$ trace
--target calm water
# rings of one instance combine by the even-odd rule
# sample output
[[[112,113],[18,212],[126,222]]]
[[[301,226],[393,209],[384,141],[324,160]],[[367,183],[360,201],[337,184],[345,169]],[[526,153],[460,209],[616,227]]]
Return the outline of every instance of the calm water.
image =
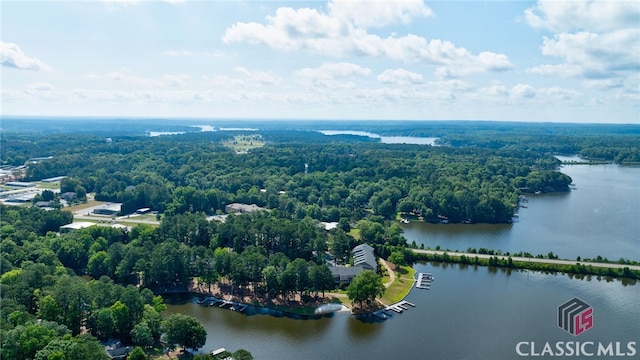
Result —
[[[640,261],[640,167],[625,167],[617,165],[572,165],[563,167],[560,171],[572,177],[577,189],[569,192],[528,196],[527,208],[519,209],[519,222],[507,225],[471,224],[429,224],[421,222],[413,222],[402,226],[405,230],[404,234],[408,241],[434,248],[439,245],[442,249],[465,250],[470,247],[481,247],[512,252],[527,251],[533,254],[546,254],[551,251],[563,258],[574,259],[578,256],[592,258],[600,255],[615,261],[621,257]]]
[[[639,341],[640,331],[637,322],[640,317],[640,310],[637,306],[640,295],[640,285],[625,286],[620,281],[577,280],[564,275],[547,275],[531,272],[508,272],[482,267],[468,267],[419,264],[415,266],[418,271],[433,273],[436,279],[429,290],[414,289],[407,298],[415,307],[384,322],[366,322],[344,313],[315,320],[298,320],[267,315],[245,315],[214,307],[204,307],[191,302],[169,306],[169,312],[178,312],[195,316],[205,325],[209,338],[202,351],[208,351],[221,347],[233,350],[244,347],[258,359],[506,359],[516,357],[515,346],[519,341],[534,341],[538,343],[562,341]],[[594,327],[577,338],[556,326],[556,307],[577,296],[594,308]]]
[[[344,313],[313,320],[299,320],[260,314],[249,316],[214,307],[203,307],[188,299],[168,307],[168,312],[178,312],[196,316],[205,326],[209,336],[203,352],[222,347],[232,350],[245,348],[259,359],[516,359],[515,345],[522,341],[533,341],[541,346],[546,342],[568,341],[623,342],[635,341],[640,345],[640,306],[640,285],[592,278],[578,279],[560,274],[545,274],[533,272],[507,272],[499,269],[453,265],[416,264],[417,272],[432,272],[436,279],[430,290],[413,289],[406,299],[418,306],[385,322],[366,322]],[[535,196],[529,196],[528,208],[520,210],[520,222],[509,225],[434,225],[413,222],[404,228],[407,239],[430,246],[464,250],[468,247],[484,247],[509,251],[527,251],[546,254],[550,250],[562,257],[591,257],[600,255],[615,259],[622,257],[640,260],[639,202],[640,198],[640,168],[611,165],[579,165],[565,167],[561,170],[573,178],[578,189],[569,193]],[[594,327],[575,338],[556,325],[557,307],[576,296],[594,308]]]
[[[435,146],[435,141],[438,139],[434,137],[421,137],[399,136],[383,136],[373,133],[362,131],[346,131],[326,130],[318,131],[325,135],[342,135],[340,134],[363,136],[380,139],[380,143],[391,144],[409,144],[428,145]]]

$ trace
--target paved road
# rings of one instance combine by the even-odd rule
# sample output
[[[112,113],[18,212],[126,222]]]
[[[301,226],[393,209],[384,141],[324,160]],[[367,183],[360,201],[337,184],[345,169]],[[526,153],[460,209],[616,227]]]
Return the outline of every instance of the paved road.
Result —
[[[154,220],[147,220],[131,218],[123,218],[117,217],[115,223],[120,223],[125,225],[130,224],[140,224],[159,225],[161,222]],[[111,217],[105,216],[102,217],[96,216],[74,215],[74,221],[77,220],[103,221],[107,223],[111,223],[113,221]]]
[[[452,256],[460,256],[464,255],[470,258],[479,257],[477,258],[487,259],[496,256],[500,259],[507,259],[508,256],[469,253],[463,252],[455,252],[438,250],[434,250],[412,249],[415,253],[436,254],[441,255],[445,253]],[[546,259],[522,257],[516,257],[512,256],[512,261],[543,263],[549,264],[570,265],[575,265],[578,261],[566,260]],[[632,270],[640,270],[640,266],[636,265],[630,265],[606,263],[586,262],[580,261],[579,264],[586,266],[617,269],[627,267]]]

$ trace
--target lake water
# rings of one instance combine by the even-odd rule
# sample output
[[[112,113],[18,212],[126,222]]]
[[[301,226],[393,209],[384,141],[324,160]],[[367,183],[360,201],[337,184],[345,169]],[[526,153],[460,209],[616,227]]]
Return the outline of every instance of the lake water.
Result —
[[[169,313],[177,312],[194,316],[205,326],[208,335],[207,342],[201,351],[206,352],[221,347],[231,350],[247,349],[258,359],[503,359],[516,358],[515,347],[520,341],[534,341],[542,346],[545,342],[568,341],[620,341],[624,343],[639,340],[640,332],[637,322],[640,317],[640,309],[637,305],[640,295],[640,285],[624,285],[619,281],[577,280],[564,275],[549,275],[533,272],[511,272],[483,267],[448,265],[417,264],[415,268],[420,272],[431,272],[435,277],[430,290],[413,289],[406,299],[417,306],[384,322],[366,322],[344,312],[313,320],[299,320],[260,314],[248,316],[216,307],[205,307],[190,301],[180,304],[167,306]],[[557,307],[575,296],[594,308],[594,327],[577,338],[556,325]]]
[[[318,131],[325,135],[353,135],[362,136],[379,139],[381,143],[388,144],[410,144],[427,145],[436,146],[435,141],[438,139],[434,137],[421,137],[399,136],[383,136],[373,133],[362,131],[344,131],[328,130]]]
[[[222,347],[232,350],[247,349],[258,359],[509,359],[518,357],[515,349],[519,342],[534,342],[538,353],[547,341],[554,346],[556,342],[599,342],[606,346],[619,341],[625,351],[628,342],[636,341],[635,349],[640,351],[640,285],[629,281],[599,279],[595,277],[579,279],[561,274],[546,274],[529,271],[509,271],[496,268],[426,263],[414,265],[418,272],[429,272],[436,276],[430,290],[413,289],[406,298],[417,306],[384,322],[363,321],[343,312],[319,319],[302,320],[259,314],[249,316],[220,308],[197,306],[190,297],[168,307],[168,312],[178,312],[194,316],[206,327],[208,336],[203,352]],[[527,209],[521,209],[519,223],[501,225],[427,224],[417,222],[405,225],[405,237],[430,246],[464,250],[468,247],[484,247],[506,251],[526,251],[545,254],[550,250],[562,257],[592,257],[600,255],[615,259],[622,257],[639,260],[640,243],[639,216],[638,212],[640,168],[614,165],[576,165],[563,167],[562,171],[573,178],[578,189],[567,193],[530,196]],[[579,336],[570,335],[557,325],[557,307],[576,296],[593,308],[593,327]]]
[[[567,192],[528,196],[527,208],[519,208],[519,221],[515,223],[494,225],[488,224],[430,224],[422,222],[412,222],[403,226],[407,240],[433,248],[439,246],[444,249],[459,250],[463,251],[470,247],[492,249],[512,252],[527,251],[533,254],[546,254],[551,251],[563,258],[574,259],[578,256],[593,258],[599,255],[612,260],[617,260],[622,257],[634,260],[640,260],[640,167],[612,165],[567,165],[560,170],[571,177],[577,189]]]

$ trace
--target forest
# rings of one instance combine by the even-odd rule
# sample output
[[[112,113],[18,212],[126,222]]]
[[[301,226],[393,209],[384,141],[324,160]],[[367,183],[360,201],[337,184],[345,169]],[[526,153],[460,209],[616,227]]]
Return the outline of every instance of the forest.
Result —
[[[166,319],[161,292],[187,291],[194,278],[206,287],[219,282],[262,296],[306,299],[335,287],[326,260],[330,257],[340,264],[352,263],[350,249],[361,243],[371,244],[380,258],[404,254],[411,260],[398,218],[435,222],[496,223],[510,222],[522,193],[568,191],[572,179],[558,171],[560,163],[552,154],[578,152],[622,162],[637,159],[638,129],[610,127],[602,138],[580,131],[573,135],[563,127],[547,130],[547,136],[522,135],[533,127],[519,126],[495,129],[472,123],[469,128],[480,127],[480,133],[462,129],[457,123],[430,125],[419,131],[416,124],[398,124],[404,134],[437,136],[449,146],[382,144],[371,138],[350,135],[326,136],[311,130],[311,124],[268,125],[256,130],[201,132],[188,130],[188,126],[133,121],[131,129],[118,122],[89,123],[86,130],[70,131],[70,126],[41,121],[21,128],[3,121],[1,165],[27,165],[19,180],[34,181],[64,175],[59,192],[74,192],[81,203],[89,196],[99,201],[121,202],[123,216],[145,207],[158,213],[159,226],[140,224],[129,230],[97,226],[62,234],[58,228],[73,221],[73,215],[62,207],[47,211],[34,206],[0,206],[0,268],[2,357],[9,359],[53,359],[57,353],[71,354],[59,359],[83,359],[102,345],[97,341],[112,338],[149,350],[178,323],[202,337],[197,326],[188,319]],[[243,154],[222,145],[223,141],[258,133],[266,143]],[[241,215],[229,214],[224,222],[211,221],[208,216],[224,214],[226,205],[233,203],[255,204],[265,210]],[[205,344],[190,338],[168,344],[196,349]],[[150,137],[143,134],[147,131],[186,131],[181,135]],[[337,222],[337,227],[327,232],[320,222]],[[52,156],[47,160],[28,162],[30,158]],[[381,133],[394,131],[378,124]],[[502,134],[488,138],[482,131]]]

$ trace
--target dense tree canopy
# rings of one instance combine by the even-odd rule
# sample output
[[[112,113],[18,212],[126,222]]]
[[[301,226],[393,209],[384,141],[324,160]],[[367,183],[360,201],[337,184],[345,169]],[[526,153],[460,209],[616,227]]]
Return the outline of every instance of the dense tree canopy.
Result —
[[[203,346],[206,340],[206,331],[202,325],[194,318],[190,316],[181,314],[172,314],[163,321],[163,327],[165,330],[167,343],[173,346],[179,346],[196,350]]]
[[[164,123],[162,131],[188,131],[184,135],[153,138],[141,135],[150,124],[134,121],[120,128],[94,124],[91,133],[59,134],[71,127],[39,122],[29,133],[19,132],[29,128],[2,124],[0,164],[23,165],[29,158],[49,156],[53,158],[26,164],[23,181],[66,175],[59,190],[77,193],[80,202],[89,193],[97,200],[122,202],[123,214],[147,207],[159,212],[160,226],[140,225],[128,230],[97,226],[68,233],[58,233],[60,226],[73,222],[73,215],[62,208],[48,211],[33,206],[0,206],[0,314],[1,356],[8,359],[100,359],[104,352],[97,341],[113,337],[144,348],[158,342],[164,333],[170,344],[196,349],[203,346],[207,334],[194,318],[173,315],[163,321],[164,303],[152,291],[186,290],[195,277],[205,287],[220,281],[239,289],[270,297],[305,298],[336,286],[326,262],[328,255],[341,265],[352,261],[351,248],[363,242],[374,246],[377,255],[398,264],[411,261],[397,216],[431,221],[510,222],[520,194],[568,190],[571,178],[557,171],[560,162],[550,154],[565,153],[618,162],[638,162],[637,127],[599,127],[577,130],[570,126],[552,126],[542,129],[530,125],[459,123],[377,125],[380,134],[440,137],[441,146],[379,144],[377,140],[350,135],[332,137],[309,131],[309,125],[298,125],[298,130],[262,124],[260,133],[268,145],[240,154],[221,144],[242,132],[191,132],[190,127]],[[383,292],[380,276],[366,270],[348,287],[348,296],[356,302],[368,302]],[[265,210],[243,215],[228,214],[224,222],[213,221],[207,216],[226,213],[225,206],[234,202],[259,205]],[[60,197],[47,189],[34,201],[51,201],[54,208],[61,207]],[[338,226],[328,232],[321,222],[336,222]]]

